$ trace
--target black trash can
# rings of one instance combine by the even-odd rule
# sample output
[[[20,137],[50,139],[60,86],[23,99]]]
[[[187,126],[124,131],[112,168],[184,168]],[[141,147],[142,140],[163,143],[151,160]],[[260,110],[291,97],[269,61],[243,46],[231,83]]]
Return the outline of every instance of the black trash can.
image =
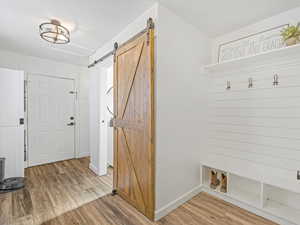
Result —
[[[4,193],[9,192],[23,188],[25,185],[25,179],[22,177],[14,177],[5,179],[5,158],[0,158],[0,193]]]
[[[5,158],[0,158],[0,184],[3,183],[5,176]]]

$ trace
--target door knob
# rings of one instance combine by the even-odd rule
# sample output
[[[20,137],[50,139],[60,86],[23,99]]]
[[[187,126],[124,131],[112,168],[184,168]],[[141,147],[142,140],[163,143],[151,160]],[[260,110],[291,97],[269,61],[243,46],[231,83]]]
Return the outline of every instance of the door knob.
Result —
[[[66,125],[68,126],[74,126],[76,124],[73,122],[71,122]]]

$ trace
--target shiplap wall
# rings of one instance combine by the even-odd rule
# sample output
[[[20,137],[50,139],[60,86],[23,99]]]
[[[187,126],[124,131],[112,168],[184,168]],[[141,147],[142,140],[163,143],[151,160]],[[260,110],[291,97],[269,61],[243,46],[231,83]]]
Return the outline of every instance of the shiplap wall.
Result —
[[[286,57],[272,61],[271,57],[268,62],[259,62],[253,66],[240,68],[236,67],[228,71],[216,72],[210,75],[213,80],[213,84],[210,94],[210,117],[208,123],[209,130],[208,147],[208,155],[203,159],[205,164],[216,166],[216,168],[227,170],[236,174],[253,178],[274,185],[294,190],[300,192],[300,181],[296,181],[297,170],[300,170],[300,60]],[[273,87],[273,76],[277,73],[279,85]],[[253,78],[253,87],[248,89],[248,79]],[[231,85],[231,90],[226,90],[228,80]]]

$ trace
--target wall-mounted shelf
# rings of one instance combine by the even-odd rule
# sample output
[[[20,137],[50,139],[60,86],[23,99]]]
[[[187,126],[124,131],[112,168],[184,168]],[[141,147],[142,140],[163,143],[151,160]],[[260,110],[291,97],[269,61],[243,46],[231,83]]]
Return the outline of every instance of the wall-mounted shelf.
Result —
[[[206,190],[220,194],[230,198],[236,201],[241,202],[262,211],[263,212],[296,224],[299,224],[300,220],[300,194],[274,186],[263,183],[263,182],[236,175],[232,173],[228,172],[205,165],[201,165],[201,181],[204,188]],[[213,190],[210,186],[210,177],[209,175],[211,170],[216,171],[227,174],[228,184],[228,192],[224,193],[220,192],[218,188]]]
[[[292,46],[288,47],[286,47],[266,52],[252,56],[246,57],[241,58],[224,62],[205,66],[204,68],[206,71],[215,73],[219,72],[223,72],[227,70],[233,70],[242,68],[254,65],[259,64],[271,63],[279,59],[279,60],[286,57],[296,59],[300,56],[300,44]]]

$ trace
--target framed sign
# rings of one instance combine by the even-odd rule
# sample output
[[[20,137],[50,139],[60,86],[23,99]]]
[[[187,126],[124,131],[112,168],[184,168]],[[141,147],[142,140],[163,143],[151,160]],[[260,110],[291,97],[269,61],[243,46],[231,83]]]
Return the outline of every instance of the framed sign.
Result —
[[[254,55],[272,50],[281,48],[285,46],[285,44],[281,35],[281,30],[289,26],[289,24],[285,24],[280,26],[273,28],[254,34],[232,41],[219,45],[218,62],[220,63],[240,58]]]

